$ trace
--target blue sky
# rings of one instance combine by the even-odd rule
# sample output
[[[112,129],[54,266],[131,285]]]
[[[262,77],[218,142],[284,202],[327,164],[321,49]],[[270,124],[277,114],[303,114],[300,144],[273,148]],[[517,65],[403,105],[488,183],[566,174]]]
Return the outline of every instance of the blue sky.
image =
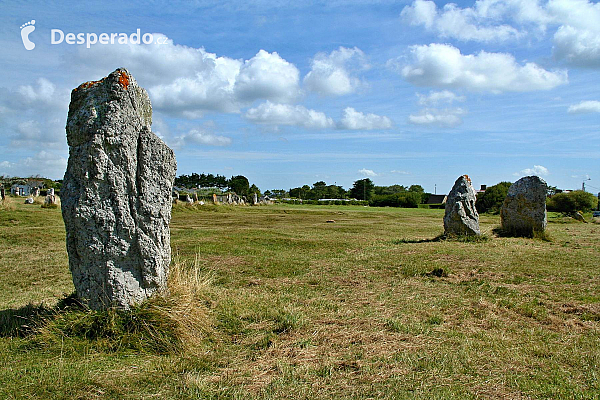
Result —
[[[175,149],[179,173],[199,172],[246,176],[263,190],[294,187],[322,180],[349,188],[355,180],[369,176],[377,185],[420,184],[428,191],[448,192],[458,175],[469,174],[477,188],[535,173],[561,189],[580,188],[584,178],[590,191],[600,193],[600,4],[587,0],[485,0],[450,3],[443,1],[355,1],[289,2],[251,1],[147,2],[3,2],[0,6],[0,113],[0,175],[42,175],[61,179],[69,156],[64,129],[71,90],[84,81],[100,79],[119,67],[128,68],[140,85],[148,90],[154,109],[153,130]],[[159,44],[51,44],[51,29],[73,34],[150,33]],[[28,37],[36,48],[26,50],[21,30],[35,28]]]

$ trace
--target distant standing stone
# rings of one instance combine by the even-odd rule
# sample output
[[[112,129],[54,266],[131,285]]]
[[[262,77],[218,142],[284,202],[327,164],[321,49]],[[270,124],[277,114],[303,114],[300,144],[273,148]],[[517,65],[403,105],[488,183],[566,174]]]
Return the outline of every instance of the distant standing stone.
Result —
[[[174,152],[150,130],[152,114],[151,104],[147,93],[125,69],[118,69],[100,81],[84,83],[72,91],[66,130],[69,147],[69,158],[61,192],[62,213],[66,229],[69,264],[77,294],[91,309],[119,308],[127,309],[165,287],[171,257],[169,224],[171,217],[171,196],[176,168]]]
[[[6,188],[2,187],[0,189],[0,198],[1,200],[5,200],[6,195],[5,194],[5,189]]]
[[[56,196],[54,195],[48,194],[45,199],[45,204],[47,205],[51,205],[56,204]]]
[[[445,235],[480,235],[479,216],[475,206],[476,198],[476,192],[472,186],[471,181],[468,175],[463,175],[457,179],[446,200],[444,222],[444,231]]]
[[[501,211],[501,221],[502,229],[509,234],[529,236],[536,232],[541,232],[545,230],[547,225],[546,203],[547,191],[547,183],[542,179],[536,176],[528,176],[520,179],[511,186],[505,199]]]

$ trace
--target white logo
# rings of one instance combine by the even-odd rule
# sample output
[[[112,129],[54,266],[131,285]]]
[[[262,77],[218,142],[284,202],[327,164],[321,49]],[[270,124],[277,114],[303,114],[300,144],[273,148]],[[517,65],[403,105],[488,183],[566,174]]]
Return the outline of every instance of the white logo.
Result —
[[[20,27],[21,31],[21,36],[23,43],[24,47],[28,50],[33,50],[35,47],[35,43],[29,40],[29,34],[33,32],[35,29],[35,20],[31,20],[31,21],[26,23]]]

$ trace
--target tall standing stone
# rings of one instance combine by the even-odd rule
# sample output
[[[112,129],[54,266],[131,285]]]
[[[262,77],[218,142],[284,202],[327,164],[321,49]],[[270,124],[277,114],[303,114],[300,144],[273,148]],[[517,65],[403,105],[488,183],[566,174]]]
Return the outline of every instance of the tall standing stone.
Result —
[[[467,174],[456,179],[454,186],[447,197],[445,208],[444,225],[445,235],[480,235],[479,216],[475,206],[476,198],[476,193]]]
[[[2,187],[0,189],[0,200],[4,201],[6,196],[5,193],[5,189],[6,188]]]
[[[69,264],[77,294],[91,309],[104,309],[108,307],[127,309],[164,287],[171,258],[169,224],[171,217],[171,193],[176,170],[176,163],[173,151],[151,131],[152,107],[148,96],[126,69],[118,69],[102,80],[84,83],[72,91],[66,130],[69,147],[69,158],[61,192],[61,207],[66,229]]]
[[[546,182],[542,179],[536,176],[528,176],[520,179],[511,186],[505,199],[500,213],[502,229],[508,234],[515,235],[531,236],[535,232],[541,232],[545,230],[547,225],[546,200],[548,187]]]

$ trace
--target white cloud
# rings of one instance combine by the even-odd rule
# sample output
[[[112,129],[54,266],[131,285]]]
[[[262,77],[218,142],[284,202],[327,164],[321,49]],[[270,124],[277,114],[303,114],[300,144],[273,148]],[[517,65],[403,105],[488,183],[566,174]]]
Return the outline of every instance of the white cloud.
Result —
[[[446,128],[451,128],[459,125],[463,122],[460,116],[464,114],[464,110],[460,108],[444,109],[426,108],[415,114],[409,115],[408,120],[409,123],[417,125],[430,126],[436,126]]]
[[[4,161],[0,163],[0,175],[18,176],[23,177],[32,176],[42,174],[43,176],[55,179],[62,178],[66,169],[68,159],[58,154],[43,150],[36,153],[36,155],[32,157],[27,157],[14,162]]]
[[[600,101],[582,101],[578,104],[569,106],[567,113],[571,114],[596,113],[600,113]]]
[[[339,129],[361,130],[388,129],[392,127],[392,122],[387,116],[380,116],[372,113],[366,114],[357,111],[351,107],[346,107],[343,112],[343,116],[338,126]]]
[[[410,173],[406,171],[400,170],[391,170],[390,173],[398,174],[403,175],[409,175]]]
[[[379,175],[372,170],[366,169],[364,168],[358,171],[361,175],[368,177],[375,177]]]
[[[554,56],[558,59],[563,59],[576,66],[596,68],[600,67],[600,32],[584,29],[578,29],[567,25],[560,27],[554,36]],[[596,24],[600,25],[600,18]]]
[[[550,0],[544,3],[537,0],[477,0],[473,7],[461,8],[451,2],[439,9],[433,1],[416,0],[409,6],[404,7],[401,14],[404,21],[414,26],[424,26],[428,31],[432,31],[441,37],[484,42],[503,41],[525,37],[536,31],[543,34],[549,25],[557,28],[553,38],[554,44],[553,53],[555,58],[564,60],[575,66],[594,68],[600,68],[600,7],[600,3],[587,0]],[[519,29],[512,25],[519,25]]]
[[[334,121],[321,112],[306,108],[300,105],[276,104],[268,101],[255,108],[249,109],[244,116],[247,120],[259,124],[278,126],[282,125],[291,126],[298,126],[310,129],[320,129],[333,128],[335,125]]]
[[[423,106],[436,105],[440,103],[445,103],[450,104],[456,101],[459,102],[463,102],[466,100],[465,96],[458,96],[454,93],[447,90],[441,91],[430,91],[428,95],[417,93],[418,100],[418,104]]]
[[[37,149],[42,145],[48,148],[66,148],[65,123],[68,111],[69,93],[67,89],[57,89],[55,85],[45,78],[39,78],[34,85],[22,85],[13,90],[0,89],[0,136],[5,135],[10,141],[11,146],[18,147],[31,147]]]
[[[81,49],[73,60],[89,79],[91,71],[97,71],[99,76],[103,76],[117,65],[126,66],[139,83],[148,90],[154,109],[172,116],[191,118],[200,118],[207,112],[223,112],[234,113],[256,100],[269,100],[277,102],[291,102],[298,98],[300,93],[298,69],[275,52],[270,53],[262,49],[253,57],[248,60],[238,60],[210,53],[202,48],[193,48],[175,44],[160,33],[153,36],[165,40],[166,44],[94,46],[90,49]]]
[[[410,50],[414,63],[403,67],[400,72],[404,78],[411,83],[418,86],[433,86],[449,88],[462,88],[475,91],[487,91],[498,92],[513,91],[517,92],[539,90],[549,90],[568,81],[566,71],[548,71],[533,63],[527,63],[522,66],[517,63],[512,55],[503,53],[490,53],[482,51],[474,55],[462,55],[459,49],[447,44],[435,44],[410,46]]]
[[[513,174],[515,176],[533,176],[531,175],[538,176],[545,176],[549,175],[549,171],[546,167],[539,165],[534,165],[534,167],[532,168],[527,168]]]
[[[297,98],[299,94],[299,71],[294,65],[281,58],[276,52],[269,53],[261,49],[252,59],[248,60],[241,66],[239,74],[236,79],[234,89],[237,98],[244,102],[250,102],[259,99],[266,99],[278,102],[291,102]]]
[[[192,129],[184,134],[172,137],[171,138],[167,137],[166,140],[169,145],[175,149],[181,149],[194,144],[213,146],[226,146],[231,144],[232,140],[225,136],[217,135],[198,129]]]
[[[356,47],[350,48],[341,47],[337,50],[333,50],[330,54],[318,53],[311,62],[311,70],[305,77],[303,81],[307,89],[326,96],[336,96],[348,94],[354,92],[363,84],[353,73],[370,68],[363,52]]]
[[[503,41],[524,35],[513,27],[505,24],[499,24],[497,20],[505,13],[496,6],[502,5],[502,2],[478,1],[475,8],[459,8],[455,3],[448,3],[441,10],[437,9],[436,5],[433,1],[415,0],[411,6],[405,6],[400,15],[411,25],[424,25],[426,29],[435,31],[442,37],[488,42],[493,41]]]

